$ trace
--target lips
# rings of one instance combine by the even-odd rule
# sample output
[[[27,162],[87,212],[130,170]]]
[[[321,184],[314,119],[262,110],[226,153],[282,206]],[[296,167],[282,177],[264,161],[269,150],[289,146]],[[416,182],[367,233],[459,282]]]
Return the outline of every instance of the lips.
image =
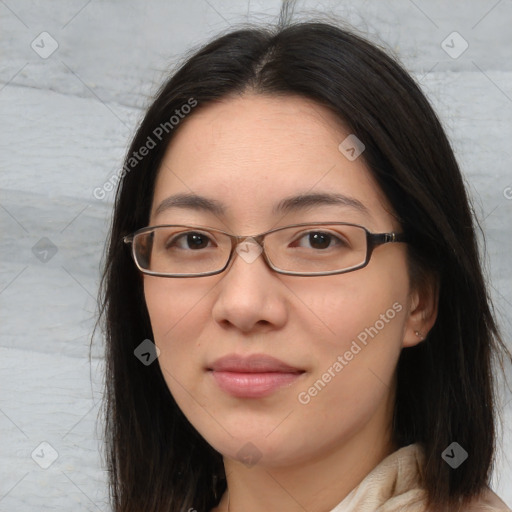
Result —
[[[215,371],[253,373],[272,372],[291,373],[302,372],[303,370],[286,364],[278,359],[262,354],[255,354],[245,357],[233,354],[216,360],[209,369]]]
[[[239,398],[259,398],[270,395],[282,387],[290,385],[299,378],[305,371],[299,368],[291,366],[278,359],[262,354],[255,354],[245,357],[234,354],[219,358],[207,368],[222,391]]]

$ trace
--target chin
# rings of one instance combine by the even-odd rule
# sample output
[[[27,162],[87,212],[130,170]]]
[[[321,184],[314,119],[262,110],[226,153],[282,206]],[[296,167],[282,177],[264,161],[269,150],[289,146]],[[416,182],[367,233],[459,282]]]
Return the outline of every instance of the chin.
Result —
[[[203,435],[207,442],[224,457],[238,461],[248,467],[256,466],[272,468],[283,467],[297,464],[311,458],[310,445],[306,453],[304,442],[291,442],[293,436],[288,432],[284,432],[278,435],[270,429],[262,433],[260,429],[246,430],[245,432],[229,430],[229,432],[233,434],[232,438],[225,434],[220,437]]]

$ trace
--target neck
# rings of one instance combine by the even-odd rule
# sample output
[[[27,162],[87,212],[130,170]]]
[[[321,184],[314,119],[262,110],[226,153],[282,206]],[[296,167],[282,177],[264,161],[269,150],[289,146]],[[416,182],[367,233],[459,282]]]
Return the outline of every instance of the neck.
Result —
[[[382,423],[378,421],[370,421],[363,429],[349,439],[337,446],[326,446],[315,460],[310,460],[291,466],[282,467],[260,466],[247,467],[238,461],[225,458],[224,462],[227,479],[227,490],[215,512],[266,512],[276,510],[285,510],[289,512],[326,512],[331,510],[349,494],[379,462],[398,448],[391,442],[391,429],[386,430],[386,436],[382,436]]]

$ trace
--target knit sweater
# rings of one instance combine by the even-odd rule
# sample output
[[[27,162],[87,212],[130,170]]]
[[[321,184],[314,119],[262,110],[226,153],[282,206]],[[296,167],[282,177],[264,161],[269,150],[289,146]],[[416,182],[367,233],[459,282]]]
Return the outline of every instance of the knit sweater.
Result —
[[[426,508],[426,490],[421,486],[420,471],[424,456],[421,446],[416,443],[402,448],[391,454],[378,464],[331,512],[435,512]],[[487,487],[479,498],[466,507],[462,512],[512,512],[501,499]]]

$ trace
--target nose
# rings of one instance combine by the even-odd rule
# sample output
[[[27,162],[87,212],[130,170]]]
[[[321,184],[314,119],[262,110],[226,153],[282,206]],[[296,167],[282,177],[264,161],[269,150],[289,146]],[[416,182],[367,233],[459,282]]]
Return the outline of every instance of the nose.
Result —
[[[267,266],[262,253],[262,247],[250,237],[238,244],[230,266],[223,272],[221,281],[217,284],[218,295],[212,310],[213,319],[225,328],[235,328],[245,333],[255,330],[264,331],[278,329],[286,324],[288,313],[286,294],[287,288],[283,284],[280,276]]]

